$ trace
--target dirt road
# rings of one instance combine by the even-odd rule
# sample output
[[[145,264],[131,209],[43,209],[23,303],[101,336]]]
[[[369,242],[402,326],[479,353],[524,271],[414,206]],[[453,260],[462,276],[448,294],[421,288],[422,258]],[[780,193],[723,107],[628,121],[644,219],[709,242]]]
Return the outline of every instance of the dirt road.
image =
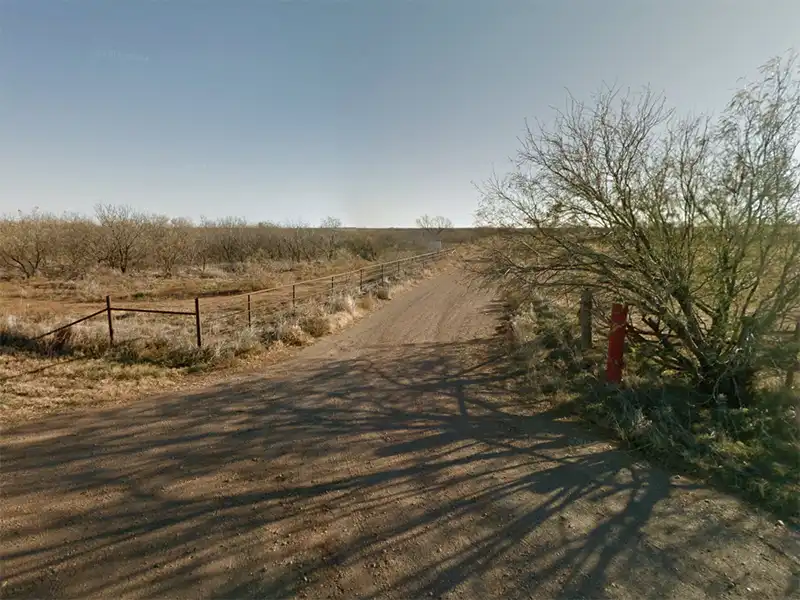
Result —
[[[342,334],[327,339],[263,373],[187,396],[154,398],[121,407],[51,417],[4,433],[2,443],[1,598],[140,598],[451,598],[455,599],[578,598],[663,599],[800,597],[796,540],[788,530],[758,518],[732,499],[639,463],[574,426],[534,412],[516,400],[493,343],[497,318],[490,296],[461,285],[459,271],[453,271],[417,286]]]

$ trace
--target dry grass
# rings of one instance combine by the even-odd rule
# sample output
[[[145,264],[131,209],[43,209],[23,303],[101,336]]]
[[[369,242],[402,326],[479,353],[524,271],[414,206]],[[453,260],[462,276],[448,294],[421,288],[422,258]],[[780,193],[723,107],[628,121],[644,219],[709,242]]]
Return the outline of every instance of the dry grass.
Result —
[[[354,297],[350,294],[339,294],[330,300],[329,305],[331,312],[343,312],[355,314],[357,307]]]
[[[171,277],[165,277],[154,271],[142,271],[125,275],[104,267],[96,267],[84,277],[77,279],[63,279],[39,277],[26,281],[18,280],[0,281],[0,298],[7,300],[43,301],[50,302],[55,300],[73,303],[95,303],[104,302],[106,294],[119,301],[178,300],[217,295],[244,293],[357,269],[370,265],[369,261],[347,257],[334,260],[294,263],[283,261],[258,261],[244,263],[235,270],[227,269],[214,265],[205,269],[188,268]]]
[[[365,294],[358,299],[357,304],[357,308],[367,311],[372,310],[375,306],[376,303],[375,298],[372,294]]]
[[[375,290],[375,295],[378,299],[385,300],[390,300],[392,291],[390,285],[383,284]]]
[[[231,372],[283,354],[286,349],[304,346],[323,336],[338,331],[382,304],[381,297],[390,298],[392,289],[384,284],[358,296],[343,291],[321,301],[307,301],[292,309],[270,310],[262,314],[248,327],[241,312],[229,318],[223,309],[203,313],[203,347],[197,349],[193,319],[188,317],[122,313],[114,314],[115,344],[110,348],[105,314],[69,328],[63,335],[34,340],[37,336],[87,312],[49,314],[34,310],[21,316],[5,314],[0,320],[0,421],[35,418],[37,414],[72,406],[105,404],[202,382],[216,373]],[[401,289],[413,281],[433,275],[435,270],[419,269],[406,272],[409,279],[395,283],[394,289]]]
[[[619,440],[657,463],[719,484],[772,511],[780,517],[800,523],[800,424],[795,413],[798,400],[796,392],[781,389],[774,379],[765,379],[759,394],[759,403],[753,407],[736,409],[722,404],[709,406],[699,394],[679,380],[659,374],[648,366],[646,358],[627,355],[624,385],[617,388],[604,385],[601,377],[605,358],[602,341],[594,351],[583,352],[579,350],[577,317],[572,310],[563,310],[556,302],[510,298],[511,311],[508,324],[508,337],[515,359],[524,365],[528,373],[529,397],[565,415],[577,416],[611,434]]]
[[[315,338],[322,337],[331,333],[332,327],[331,322],[327,314],[319,313],[306,315],[300,318],[299,324],[302,330],[303,330]]]

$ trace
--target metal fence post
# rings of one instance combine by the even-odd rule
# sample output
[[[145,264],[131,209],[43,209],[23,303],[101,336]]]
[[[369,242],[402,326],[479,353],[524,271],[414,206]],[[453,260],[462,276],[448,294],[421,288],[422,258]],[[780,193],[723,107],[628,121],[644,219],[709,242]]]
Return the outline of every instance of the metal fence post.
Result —
[[[293,310],[295,308],[296,298],[296,286],[294,283],[292,286],[292,306]]]
[[[248,327],[252,327],[251,306],[251,296],[249,293],[247,296],[247,311],[248,323]]]
[[[790,366],[786,374],[785,385],[786,389],[792,389],[796,373],[800,370],[800,356],[797,356],[794,362]],[[792,340],[794,345],[800,344],[800,318],[796,323],[794,333]],[[800,411],[798,411],[798,421],[800,421]]]
[[[592,292],[589,288],[583,290],[581,298],[580,311],[581,343],[581,349],[586,350],[591,349],[592,345]]]
[[[109,334],[110,346],[114,346],[114,335],[112,315],[112,311],[110,297],[108,294],[106,297],[106,306],[108,325]]]
[[[201,320],[200,312],[199,297],[195,297],[195,311],[196,333],[196,340],[198,348],[202,348]]]
[[[359,291],[363,293],[363,267],[359,272],[360,277],[359,284]]]
[[[627,306],[619,303],[612,304],[611,323],[611,328],[609,336],[607,365],[606,368],[606,378],[608,383],[620,383],[622,379],[623,365],[624,346],[626,334],[627,310]]]

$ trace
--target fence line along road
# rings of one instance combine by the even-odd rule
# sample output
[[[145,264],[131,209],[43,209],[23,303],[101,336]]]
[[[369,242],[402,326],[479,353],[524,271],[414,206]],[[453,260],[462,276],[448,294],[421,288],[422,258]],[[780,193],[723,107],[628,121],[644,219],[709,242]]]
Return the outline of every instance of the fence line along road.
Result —
[[[209,311],[208,316],[218,316],[220,321],[232,317],[246,315],[246,325],[252,325],[255,311],[262,314],[295,307],[311,299],[357,291],[361,293],[394,277],[400,277],[404,274],[406,265],[419,265],[424,268],[427,263],[434,263],[454,250],[448,249],[413,256],[368,266],[354,270],[233,295],[207,296],[203,298],[204,309]],[[39,335],[33,339],[38,340],[66,330],[73,326],[105,314],[108,324],[109,344],[113,346],[115,337],[113,313],[142,314],[189,317],[193,317],[197,347],[202,347],[202,325],[200,297],[195,297],[193,310],[175,310],[113,306],[110,296],[106,296],[106,307]],[[230,312],[221,314],[227,308]]]

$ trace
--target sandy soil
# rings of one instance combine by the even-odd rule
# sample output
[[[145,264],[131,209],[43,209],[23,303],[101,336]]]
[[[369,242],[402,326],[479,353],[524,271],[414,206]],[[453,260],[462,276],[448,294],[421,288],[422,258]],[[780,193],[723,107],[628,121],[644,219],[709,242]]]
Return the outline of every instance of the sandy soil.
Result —
[[[289,361],[199,392],[151,398],[121,406],[51,416],[4,431],[0,444],[2,496],[0,524],[1,598],[451,598],[455,599],[524,598],[660,599],[800,597],[800,561],[796,533],[756,515],[737,501],[688,480],[669,476],[598,440],[575,424],[562,422],[519,401],[496,341],[497,309],[489,294],[468,288],[457,269],[417,286],[348,330],[306,349]]]

